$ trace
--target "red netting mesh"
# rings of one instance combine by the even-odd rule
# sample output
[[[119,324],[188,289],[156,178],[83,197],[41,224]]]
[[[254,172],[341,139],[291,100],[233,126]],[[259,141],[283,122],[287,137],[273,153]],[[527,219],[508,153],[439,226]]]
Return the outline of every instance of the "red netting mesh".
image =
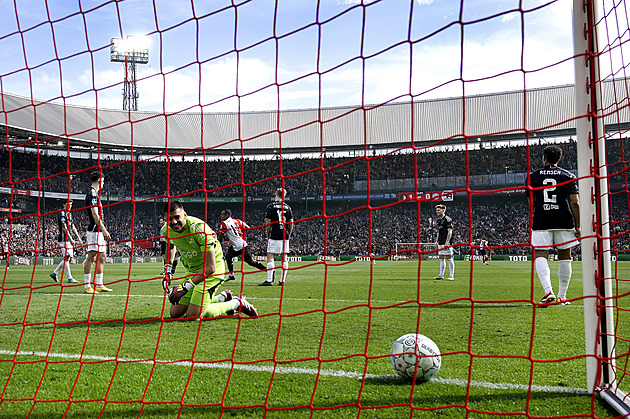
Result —
[[[434,416],[609,417],[612,411],[586,389],[580,282],[570,284],[571,306],[540,308],[542,292],[530,254],[532,211],[527,174],[538,167],[544,146],[554,141],[564,149],[563,168],[578,170],[570,87],[558,86],[572,82],[570,11],[559,2],[502,9],[470,2],[441,6],[428,1],[339,1],[335,4],[249,1],[134,4],[126,1],[76,5],[0,3],[0,49],[6,56],[0,66],[1,119],[0,216],[4,259],[0,308],[0,416],[220,417],[225,416],[392,417]],[[295,216],[286,286],[258,287],[267,274],[235,261],[235,280],[222,285],[243,293],[260,311],[257,319],[227,312],[215,319],[171,319],[169,302],[162,290],[159,219],[165,202],[182,201],[189,215],[201,218],[216,231],[224,207],[250,225],[246,237],[250,251],[264,263],[267,250],[265,208],[276,188],[284,188]],[[610,197],[610,223],[613,254],[614,327],[617,385],[627,393],[628,347],[627,259],[629,211],[625,156],[628,94],[622,50],[628,35],[624,2],[603,15],[610,68],[602,67],[606,134]],[[57,225],[64,201],[75,200],[70,212],[82,237],[87,225],[85,195],[95,169],[107,177],[98,194],[109,233],[103,284],[114,292],[85,295],[81,277],[88,243],[75,242],[75,257],[65,266]],[[432,337],[442,352],[441,370],[429,384],[410,383],[397,378],[388,358],[395,339],[410,332]],[[137,99],[128,61],[122,84],[119,65],[109,64],[111,31],[117,38],[140,32],[152,39],[150,67],[137,66]],[[454,222],[455,282],[433,280],[440,268],[435,255],[435,203],[445,203]],[[138,99],[141,111],[111,119],[124,88],[128,108]],[[275,261],[276,283],[285,268]],[[68,265],[79,284],[68,283]],[[50,280],[55,267],[60,284]]]

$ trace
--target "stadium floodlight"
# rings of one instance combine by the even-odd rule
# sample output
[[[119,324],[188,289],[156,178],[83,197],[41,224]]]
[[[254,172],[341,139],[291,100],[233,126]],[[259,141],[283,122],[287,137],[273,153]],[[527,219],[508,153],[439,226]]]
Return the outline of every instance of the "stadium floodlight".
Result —
[[[136,64],[147,64],[149,60],[149,42],[148,38],[139,36],[138,37],[128,36],[125,38],[112,38],[110,46],[110,62],[123,62],[124,70],[124,80],[122,93],[123,97],[123,110],[130,110],[134,111],[138,110],[138,98],[139,96],[136,83]]]

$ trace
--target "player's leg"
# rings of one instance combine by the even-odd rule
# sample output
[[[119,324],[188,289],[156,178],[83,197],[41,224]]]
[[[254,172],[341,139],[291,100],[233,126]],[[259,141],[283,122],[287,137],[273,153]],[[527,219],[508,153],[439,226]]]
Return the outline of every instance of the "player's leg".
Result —
[[[69,283],[78,283],[78,281],[74,279],[72,273],[71,274],[70,262],[74,256],[73,247],[71,243],[66,243],[66,246],[64,255],[65,265],[65,270],[68,284]]]
[[[199,306],[199,315],[206,318],[211,317],[217,317],[230,314],[239,306],[240,302],[234,301],[235,299],[230,290],[225,290],[219,293],[218,289],[223,281],[223,276],[209,277],[208,280],[210,287],[206,289],[197,287],[195,288],[190,300],[191,304],[188,313],[192,313],[196,311],[196,306]],[[200,293],[203,289],[207,292]]]
[[[451,255],[445,257],[447,263],[449,268],[449,275],[446,280],[454,280],[454,276],[455,268],[454,260],[452,256],[452,248],[448,248],[451,253]]]
[[[106,260],[106,254],[104,251],[98,253],[96,261],[95,272],[95,280],[94,278],[95,286],[95,290],[98,292],[111,292],[112,290],[104,286],[103,280],[104,272],[104,268]]]
[[[57,277],[59,273],[63,268],[65,264],[66,260],[65,243],[58,242],[59,247],[60,246],[62,253],[62,259],[52,273],[48,274],[54,282],[58,283],[59,281],[58,277]]]
[[[446,267],[446,261],[443,255],[440,254],[440,252],[438,252],[438,256],[440,264],[439,273],[439,275],[434,279],[441,280],[444,278],[444,275]]]
[[[85,293],[92,294],[97,293],[91,285],[92,268],[93,268],[94,261],[97,256],[98,252],[95,250],[88,250],[86,258],[83,265],[84,269],[84,289]]]
[[[531,240],[533,249],[535,270],[542,286],[545,294],[541,300],[542,305],[554,302],[556,297],[555,296],[551,282],[550,271],[548,261],[549,251],[553,244],[553,237],[551,232],[547,230],[541,230],[532,232]]]
[[[289,264],[287,258],[287,253],[282,253],[281,258],[282,262],[282,266],[281,279],[279,282],[279,285],[283,285],[285,283],[286,277],[288,273],[289,268]]]
[[[178,304],[172,304],[170,308],[170,314],[172,318],[189,317],[199,317],[204,303],[203,298],[205,293],[207,296],[207,291],[203,283],[196,285],[179,300]],[[205,300],[206,306],[209,301],[208,296]],[[195,296],[194,303],[192,302],[193,296]]]
[[[248,247],[244,247],[242,251],[243,259],[247,264],[260,270],[266,270],[265,266],[261,263],[254,260],[251,254],[248,249]]]
[[[188,317],[217,317],[232,314],[240,309],[242,313],[249,316],[253,316],[257,315],[256,309],[240,293],[233,296],[229,290],[217,294],[218,288],[223,281],[223,276],[216,277],[209,277],[206,281],[206,285],[198,284],[180,300],[180,304],[171,306],[171,315],[174,317],[180,317],[185,314]]]
[[[547,297],[553,297],[553,299],[545,302],[551,302],[555,299],[555,295],[553,291],[553,287],[551,283],[550,272],[550,268],[548,263],[549,251],[548,249],[534,249],[535,270],[543,288],[546,297],[542,300],[548,299],[547,300],[551,299]]]
[[[226,253],[225,258],[228,270],[228,276],[227,280],[229,281],[231,280],[235,280],[233,258],[239,254],[234,250],[234,249],[232,245],[230,245]]]
[[[65,263],[66,262],[62,259],[53,272],[52,271],[49,275],[51,278],[55,283],[59,283],[58,275],[59,271],[61,271],[62,268]]]
[[[105,241],[102,233],[98,233],[98,257],[96,265],[95,278],[95,290],[98,292],[112,292],[113,290],[105,286],[103,282],[104,268],[106,261],[106,253],[107,245]]]
[[[267,279],[262,283],[258,285],[263,286],[268,286],[273,284],[274,277],[275,271],[275,263],[274,258],[276,250],[276,240],[269,239],[267,249]]]
[[[566,295],[571,278],[572,270],[571,249],[566,249],[558,250],[558,257],[559,261],[558,270],[558,277],[559,281],[558,290],[558,301],[563,305],[567,305],[571,303],[566,300]]]
[[[578,244],[574,231],[570,230],[564,231],[554,231],[554,240],[556,243],[560,243],[558,247],[558,257],[559,261],[558,272],[559,283],[558,290],[558,300],[561,305],[569,305],[570,303],[567,299],[566,295],[572,275],[572,263],[571,248]]]

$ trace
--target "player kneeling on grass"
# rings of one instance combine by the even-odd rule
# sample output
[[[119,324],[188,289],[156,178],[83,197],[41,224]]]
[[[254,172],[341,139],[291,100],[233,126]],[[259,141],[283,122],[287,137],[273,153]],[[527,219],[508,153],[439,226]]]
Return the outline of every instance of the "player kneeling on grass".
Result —
[[[195,217],[187,216],[182,204],[176,200],[165,205],[164,210],[168,223],[163,227],[162,234],[167,240],[167,254],[169,258],[174,258],[176,247],[179,251],[181,264],[186,268],[186,280],[181,284],[167,288],[168,298],[171,303],[170,314],[172,318],[187,317],[215,317],[232,314],[238,311],[247,316],[258,316],[257,310],[240,294],[233,295],[228,289],[218,294],[218,288],[224,280],[224,274],[226,270],[221,245],[217,239],[214,231],[202,220]]]

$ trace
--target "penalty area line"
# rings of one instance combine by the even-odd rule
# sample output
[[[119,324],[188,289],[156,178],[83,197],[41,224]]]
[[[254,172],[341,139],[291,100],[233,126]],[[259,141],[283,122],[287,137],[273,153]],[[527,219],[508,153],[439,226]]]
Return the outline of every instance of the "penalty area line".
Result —
[[[177,361],[118,358],[88,355],[54,353],[27,351],[14,351],[0,350],[0,355],[17,356],[29,356],[45,358],[55,358],[67,360],[101,361],[144,364],[151,365],[157,364],[164,365],[189,367],[222,369],[226,370],[231,369],[252,372],[259,372],[283,374],[294,374],[315,375],[356,379],[377,380],[404,381],[400,377],[394,374],[368,374],[352,371],[293,367],[246,364],[234,364],[226,362],[217,363],[205,362]],[[495,390],[513,390],[552,393],[558,393],[580,395],[590,395],[587,389],[558,386],[525,385],[521,384],[467,381],[462,379],[451,379],[438,377],[431,380],[431,382],[464,387],[470,386]]]

